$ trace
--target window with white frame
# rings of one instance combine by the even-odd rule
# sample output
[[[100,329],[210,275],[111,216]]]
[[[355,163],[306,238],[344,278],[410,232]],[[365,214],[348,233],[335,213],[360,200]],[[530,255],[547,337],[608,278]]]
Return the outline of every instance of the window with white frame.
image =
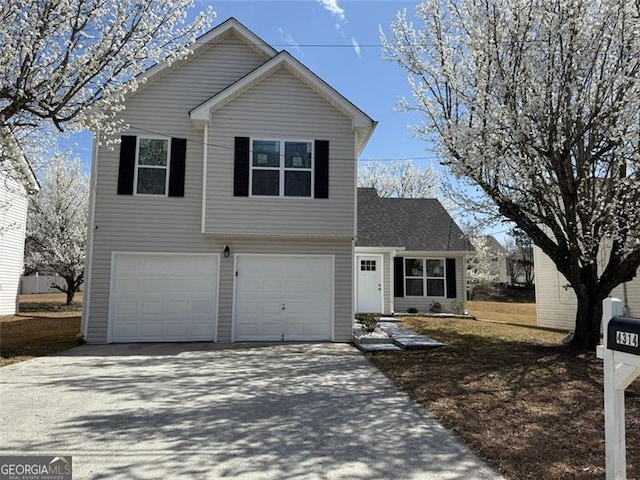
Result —
[[[312,197],[312,187],[313,141],[294,141],[253,139],[252,144],[251,167],[251,195],[258,196],[305,197]]]
[[[445,259],[415,258],[405,258],[405,296],[445,297]]]
[[[154,195],[166,195],[169,176],[169,164],[170,140],[166,138],[160,138],[138,137],[138,142],[136,166],[136,178],[135,182],[137,194]]]

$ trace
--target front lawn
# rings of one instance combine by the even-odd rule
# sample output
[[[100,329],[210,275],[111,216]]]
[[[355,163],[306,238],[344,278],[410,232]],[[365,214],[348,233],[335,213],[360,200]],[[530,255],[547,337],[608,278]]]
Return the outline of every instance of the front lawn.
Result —
[[[77,335],[80,330],[81,295],[76,297],[76,302],[68,307],[64,305],[64,294],[42,294],[40,295],[22,295],[20,301],[20,309],[27,311],[14,316],[0,316],[0,367],[37,357],[62,351],[78,345]]]
[[[403,326],[448,344],[444,348],[428,351],[409,351],[367,354],[368,359],[447,427],[457,433],[465,443],[511,480],[604,479],[604,445],[602,363],[591,351],[580,354],[559,345],[564,334],[528,327],[469,320],[427,318],[406,320]],[[640,479],[640,385],[637,381],[626,390],[628,479]]]

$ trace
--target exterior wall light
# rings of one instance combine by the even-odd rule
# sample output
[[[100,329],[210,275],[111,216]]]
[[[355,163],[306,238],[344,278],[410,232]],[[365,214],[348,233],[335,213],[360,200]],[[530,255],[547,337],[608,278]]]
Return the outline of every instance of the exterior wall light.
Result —
[[[229,245],[227,245],[224,247],[223,254],[225,258],[229,258],[230,254],[230,249]]]

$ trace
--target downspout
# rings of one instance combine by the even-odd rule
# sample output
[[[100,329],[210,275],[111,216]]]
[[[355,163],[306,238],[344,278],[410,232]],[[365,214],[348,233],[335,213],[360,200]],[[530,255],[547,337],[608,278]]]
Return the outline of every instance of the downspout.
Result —
[[[81,321],[81,335],[83,340],[87,341],[88,331],[88,319],[90,312],[91,283],[94,231],[97,227],[94,225],[95,219],[95,203],[98,167],[97,160],[99,145],[100,131],[93,134],[92,157],[90,180],[89,213],[87,235],[87,243],[85,265],[85,271],[82,314]]]

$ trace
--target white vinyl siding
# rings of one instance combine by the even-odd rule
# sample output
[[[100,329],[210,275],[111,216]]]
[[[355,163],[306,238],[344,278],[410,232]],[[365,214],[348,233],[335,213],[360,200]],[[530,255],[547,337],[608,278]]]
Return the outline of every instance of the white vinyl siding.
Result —
[[[265,59],[232,35],[177,67],[171,67],[164,76],[146,84],[144,88],[127,100],[123,120],[131,126],[128,135],[157,135],[187,139],[184,197],[130,196],[117,194],[119,148],[99,147],[98,156],[95,213],[93,233],[94,237],[89,299],[87,340],[91,343],[107,342],[107,332],[112,252],[221,253],[227,244],[231,249],[231,258],[220,257],[220,271],[217,342],[232,341],[233,279],[233,257],[236,253],[269,254],[320,254],[335,255],[334,341],[345,342],[351,341],[352,305],[352,247],[354,200],[354,143],[350,121],[303,85],[296,84],[290,95],[295,98],[299,90],[317,100],[309,106],[311,113],[299,122],[291,120],[291,112],[278,114],[280,106],[270,114],[265,107],[274,97],[252,97],[250,101],[260,100],[252,109],[253,113],[238,120],[224,118],[222,122],[230,122],[229,128],[217,123],[218,113],[224,114],[225,107],[214,115],[214,124],[209,129],[208,147],[210,172],[207,188],[218,201],[212,203],[220,216],[207,221],[211,230],[219,227],[221,233],[238,230],[238,226],[263,236],[219,237],[202,234],[202,207],[204,132],[193,127],[187,112],[262,64]],[[336,195],[324,203],[304,198],[304,209],[299,200],[273,199],[283,208],[276,214],[264,199],[258,199],[248,207],[235,203],[233,196],[233,144],[235,136],[250,136],[255,134],[269,138],[317,138],[332,141],[330,148],[336,159],[330,165],[330,195]],[[345,235],[339,239],[321,239],[268,236],[302,231],[322,234],[337,232]],[[257,125],[244,127],[246,118],[254,118],[257,106],[270,119]],[[244,97],[255,92],[249,91],[227,106],[242,106],[236,113],[244,110]],[[284,73],[280,80],[288,84],[275,89],[285,93],[292,78]],[[319,129],[309,128],[315,115],[322,112],[333,113],[317,116]],[[269,120],[281,126],[275,132],[268,128]],[[221,151],[228,165],[219,164]],[[302,227],[295,226],[297,222],[305,223]],[[317,216],[317,222],[308,219]],[[222,223],[228,219],[229,227]],[[207,214],[212,213],[211,203]]]
[[[27,195],[23,185],[0,174],[0,315],[12,315],[16,313],[19,291],[20,279],[23,269],[23,259],[27,209]]]
[[[291,73],[284,67],[213,113],[209,136],[205,232],[213,234],[249,234],[258,235],[273,234],[334,236],[352,236],[354,232],[355,170],[355,139],[350,120]],[[289,197],[233,197],[234,137],[249,137],[255,139],[309,139],[329,141],[329,199]]]
[[[188,115],[188,110],[201,103],[262,64],[266,60],[232,34],[221,42],[201,51],[185,63],[177,62],[162,76],[146,84],[126,102],[126,109],[121,114],[124,122],[131,125],[127,135],[150,136],[150,131],[157,135],[187,139],[185,179],[185,196],[160,198],[153,196],[137,196],[117,195],[119,148],[99,147],[98,156],[95,213],[93,234],[94,238],[89,313],[88,340],[97,343],[106,342],[111,258],[111,251],[164,251],[204,253],[221,252],[222,247],[201,235],[203,131],[194,129]]]
[[[563,275],[559,272],[550,258],[541,251],[538,247],[534,247],[535,284],[537,319],[538,326],[548,328],[570,331],[574,330],[577,307],[577,300],[573,289]],[[637,275],[632,281],[617,287],[613,290],[610,296],[626,302],[625,315],[640,317],[640,279]]]

